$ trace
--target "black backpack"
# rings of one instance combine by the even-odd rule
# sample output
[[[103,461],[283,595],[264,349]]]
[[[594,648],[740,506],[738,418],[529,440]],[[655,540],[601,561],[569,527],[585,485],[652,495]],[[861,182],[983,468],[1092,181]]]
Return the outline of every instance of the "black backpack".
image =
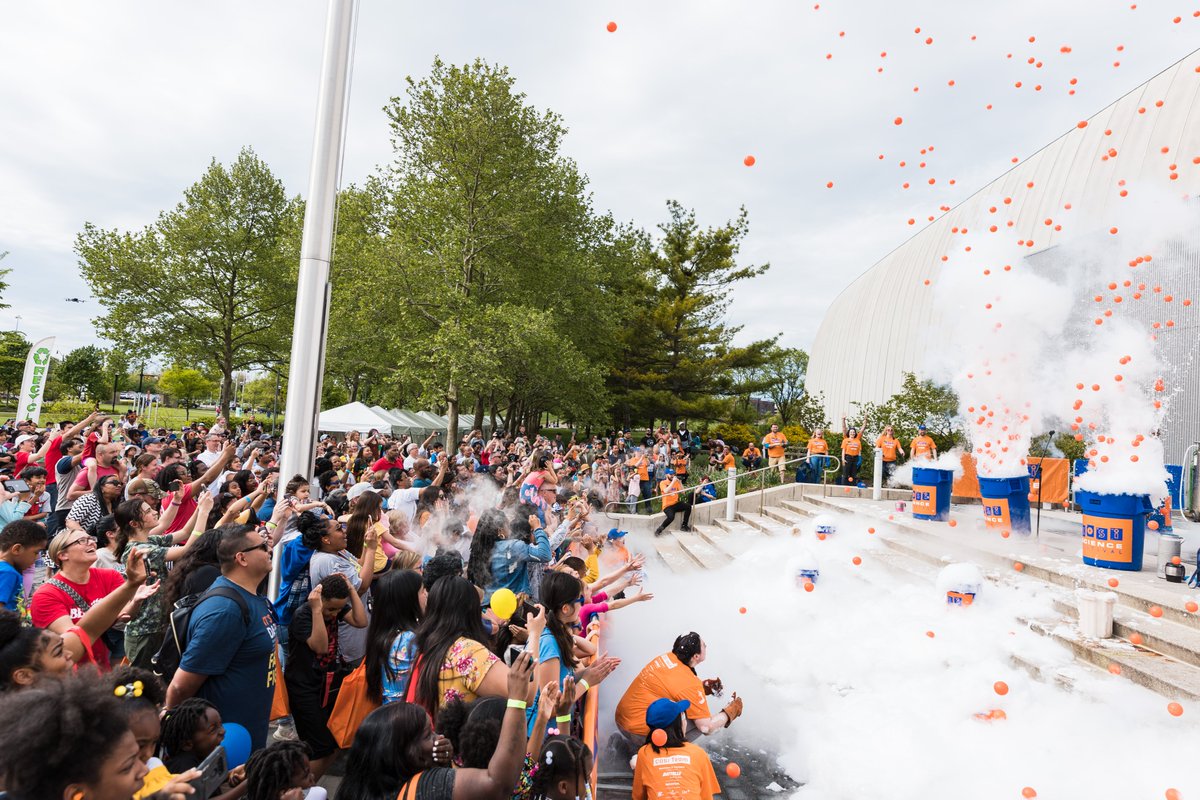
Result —
[[[202,593],[189,595],[179,599],[170,613],[166,632],[161,646],[152,658],[153,672],[163,680],[165,684],[169,684],[180,663],[187,646],[188,630],[193,613],[202,602],[210,597],[223,597],[235,600],[240,608],[244,625],[248,627],[250,623],[249,607],[239,591],[230,587],[219,586],[210,588]]]

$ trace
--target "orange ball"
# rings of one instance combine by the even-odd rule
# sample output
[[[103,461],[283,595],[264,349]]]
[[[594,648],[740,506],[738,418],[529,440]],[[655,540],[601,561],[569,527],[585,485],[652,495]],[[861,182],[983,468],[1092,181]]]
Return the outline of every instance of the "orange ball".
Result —
[[[935,634],[933,630],[929,630],[925,632],[925,634],[928,638],[934,638]]]
[[[1140,646],[1144,642],[1144,638],[1139,632],[1133,632],[1129,637],[1130,643],[1136,646]]]
[[[858,556],[854,556],[852,559],[852,563],[857,566],[861,564],[862,563],[862,559]]]
[[[1200,606],[1194,601],[1187,601],[1185,604],[1185,608],[1188,612],[1192,613],[1196,613]]]
[[[1177,789],[1173,788],[1168,788],[1165,793],[1166,800],[1182,800],[1182,795]]]
[[[1035,789],[1027,786],[1023,788],[1021,793],[1023,798],[1033,798],[1037,797],[1037,793]]]
[[[655,729],[651,735],[651,740],[653,744],[659,747],[665,746],[667,739],[667,735],[665,731],[661,729]]]
[[[735,779],[739,778],[741,774],[740,766],[734,762],[729,762],[726,767],[726,772],[729,777]]]
[[[868,532],[869,534],[873,534],[876,532],[874,527],[870,527],[868,528]]]
[[[740,607],[739,609],[739,613],[743,615],[747,613],[747,611],[746,607]]]
[[[743,163],[747,167],[751,167],[755,165],[756,161],[755,157],[752,155],[747,155],[744,159]]]
[[[806,581],[804,584],[804,589],[806,592],[810,592],[814,591],[815,587],[814,583],[810,581]]]
[[[1007,695],[1009,688],[1006,682],[1002,681],[996,681],[993,686],[993,688],[996,694],[1002,696]]]
[[[1119,664],[1113,662],[1108,665],[1108,670],[1111,674],[1119,676],[1122,670]]]
[[[1119,584],[1119,580],[1116,578],[1110,578],[1108,581],[1108,585],[1113,588],[1116,588]]]
[[[1024,564],[1020,562],[1015,562],[1014,565],[1014,569],[1019,572],[1024,570]]]
[[[1149,612],[1152,617],[1159,618],[1163,615],[1163,610],[1160,606],[1154,605],[1149,608]]]
[[[1180,704],[1176,702],[1168,703],[1167,709],[1169,714],[1177,717],[1183,715],[1183,708]]]
[[[948,525],[951,527],[956,527],[957,525],[957,521],[952,519],[948,521]]]
[[[1150,520],[1146,523],[1146,527],[1152,530],[1157,530],[1159,527],[1159,523],[1154,520]]]
[[[614,21],[608,22],[606,27],[607,31],[611,33],[616,31],[618,26]]]
[[[1001,531],[1001,537],[1006,539],[1010,537],[1011,534],[1009,530],[1006,529]]]
[[[817,538],[822,541],[825,540],[827,535],[824,533],[817,533]]]

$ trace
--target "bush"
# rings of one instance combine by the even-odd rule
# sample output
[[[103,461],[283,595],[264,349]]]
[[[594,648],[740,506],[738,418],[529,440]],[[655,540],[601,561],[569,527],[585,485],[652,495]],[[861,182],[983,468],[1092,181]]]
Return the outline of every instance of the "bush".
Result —
[[[41,426],[66,420],[77,422],[84,419],[94,411],[94,405],[83,401],[68,399],[62,399],[43,405],[41,412]]]
[[[743,449],[751,442],[759,442],[762,438],[760,433],[750,425],[738,423],[723,423],[712,428],[709,432],[709,437],[718,438],[739,451]]]

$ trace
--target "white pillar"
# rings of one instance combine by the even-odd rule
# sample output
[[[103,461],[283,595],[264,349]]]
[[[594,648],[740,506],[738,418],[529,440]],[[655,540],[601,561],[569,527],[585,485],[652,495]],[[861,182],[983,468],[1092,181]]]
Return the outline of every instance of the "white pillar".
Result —
[[[873,489],[872,496],[873,500],[880,500],[882,496],[883,464],[883,453],[882,448],[876,447],[874,450],[874,470]]]
[[[330,0],[316,113],[316,122],[302,239],[289,376],[289,388],[285,408],[285,425],[281,453],[280,476],[311,475],[316,440],[328,322],[329,278],[351,66],[351,60],[356,24],[357,0]],[[269,597],[275,598],[279,582],[280,550],[275,550]],[[279,481],[278,500],[283,498],[286,480]]]
[[[727,471],[726,496],[726,521],[732,521],[735,519],[736,509],[736,469],[731,468]]]

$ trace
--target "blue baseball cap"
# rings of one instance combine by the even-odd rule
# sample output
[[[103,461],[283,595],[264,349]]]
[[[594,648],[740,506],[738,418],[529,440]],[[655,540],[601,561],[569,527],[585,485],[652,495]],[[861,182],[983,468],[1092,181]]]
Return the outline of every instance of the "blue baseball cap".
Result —
[[[652,729],[665,728],[669,726],[690,707],[690,701],[686,700],[673,701],[666,698],[656,699],[646,710],[646,723]]]
[[[918,426],[918,430],[925,430],[927,429],[925,425],[923,424],[922,424]]]
[[[674,475],[676,471],[672,468],[666,468],[663,472],[667,475]]]
[[[608,532],[607,537],[608,540],[614,540],[622,538],[627,535],[627,531],[622,531],[615,527]]]

